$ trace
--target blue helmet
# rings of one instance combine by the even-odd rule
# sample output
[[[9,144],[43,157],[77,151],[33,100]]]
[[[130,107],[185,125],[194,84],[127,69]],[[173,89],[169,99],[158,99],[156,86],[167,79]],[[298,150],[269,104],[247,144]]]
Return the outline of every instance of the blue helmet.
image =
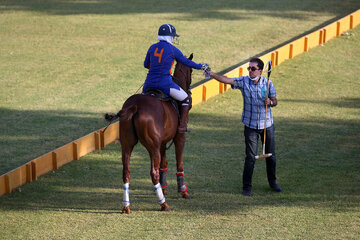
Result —
[[[173,36],[180,37],[178,36],[180,35],[176,34],[176,30],[174,26],[170,24],[164,24],[160,26],[158,33],[159,36]]]

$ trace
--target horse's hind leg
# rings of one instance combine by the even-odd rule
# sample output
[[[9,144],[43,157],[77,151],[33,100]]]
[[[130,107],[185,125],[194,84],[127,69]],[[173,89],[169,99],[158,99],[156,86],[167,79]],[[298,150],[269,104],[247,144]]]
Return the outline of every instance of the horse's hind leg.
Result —
[[[123,126],[120,126],[120,138],[122,149],[122,153],[123,175],[123,184],[124,182],[123,188],[124,192],[123,199],[123,206],[122,213],[129,214],[130,212],[129,186],[130,180],[130,159],[131,153],[138,140],[136,134],[132,131],[132,127],[126,127],[126,123],[124,123]]]
[[[169,207],[165,200],[165,198],[161,187],[160,180],[159,168],[161,156],[160,152],[160,148],[152,147],[153,148],[149,149],[148,150],[151,160],[151,169],[150,174],[155,188],[155,192],[158,199],[158,201],[161,207],[161,211],[169,211]]]
[[[167,193],[167,189],[166,191],[167,185],[167,179],[166,181],[168,169],[167,168],[168,163],[166,157],[166,145],[162,145],[160,150],[161,154],[161,158],[160,167],[159,172],[160,170],[160,182],[163,193],[165,196]]]
[[[122,155],[123,171],[123,184],[124,182],[123,189],[124,193],[123,198],[123,203],[122,201],[123,206],[122,213],[130,214],[130,204],[129,193],[130,173],[130,160],[131,150],[127,149],[125,151],[123,147],[122,151]]]
[[[178,192],[180,192],[183,198],[187,199],[191,198],[187,191],[188,191],[188,188],[184,182],[184,178],[183,159],[183,152],[185,144],[185,140],[186,140],[185,134],[177,134],[175,138],[174,139],[175,150],[176,156],[177,172],[176,174],[177,178]]]

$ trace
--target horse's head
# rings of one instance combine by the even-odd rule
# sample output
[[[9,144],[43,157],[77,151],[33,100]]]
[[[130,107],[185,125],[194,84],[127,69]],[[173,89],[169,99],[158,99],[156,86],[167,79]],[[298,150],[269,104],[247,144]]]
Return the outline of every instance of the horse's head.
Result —
[[[174,82],[180,86],[183,90],[188,91],[190,87],[192,79],[191,78],[192,72],[192,68],[188,67],[183,64],[179,62],[177,62],[174,72],[173,77]],[[193,54],[192,53],[188,59],[191,60],[192,60],[193,56]]]

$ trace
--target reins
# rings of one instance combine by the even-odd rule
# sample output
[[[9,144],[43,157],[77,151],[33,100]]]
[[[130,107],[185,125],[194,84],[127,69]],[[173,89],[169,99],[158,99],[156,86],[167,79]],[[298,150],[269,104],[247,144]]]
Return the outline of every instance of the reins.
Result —
[[[173,80],[177,85],[181,86],[181,80],[180,80],[172,75],[171,75]],[[171,144],[170,142],[169,146],[166,147],[166,150],[169,150],[173,144],[174,143],[174,139],[172,139]],[[191,95],[190,86],[186,91],[187,94],[190,95]],[[186,74],[182,69],[178,70],[185,76],[186,79]]]
[[[169,150],[173,144],[174,143],[174,139],[172,139],[172,140],[168,147],[166,147],[166,150]]]
[[[137,94],[139,90],[143,87],[144,83],[137,89],[138,90],[134,93]]]

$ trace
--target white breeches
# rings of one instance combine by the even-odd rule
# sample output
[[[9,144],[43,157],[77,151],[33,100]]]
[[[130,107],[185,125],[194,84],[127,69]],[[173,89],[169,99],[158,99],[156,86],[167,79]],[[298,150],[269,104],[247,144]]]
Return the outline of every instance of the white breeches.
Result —
[[[188,96],[188,94],[181,88],[178,90],[174,88],[170,88],[170,96],[175,99],[179,101],[181,101],[185,100]]]

